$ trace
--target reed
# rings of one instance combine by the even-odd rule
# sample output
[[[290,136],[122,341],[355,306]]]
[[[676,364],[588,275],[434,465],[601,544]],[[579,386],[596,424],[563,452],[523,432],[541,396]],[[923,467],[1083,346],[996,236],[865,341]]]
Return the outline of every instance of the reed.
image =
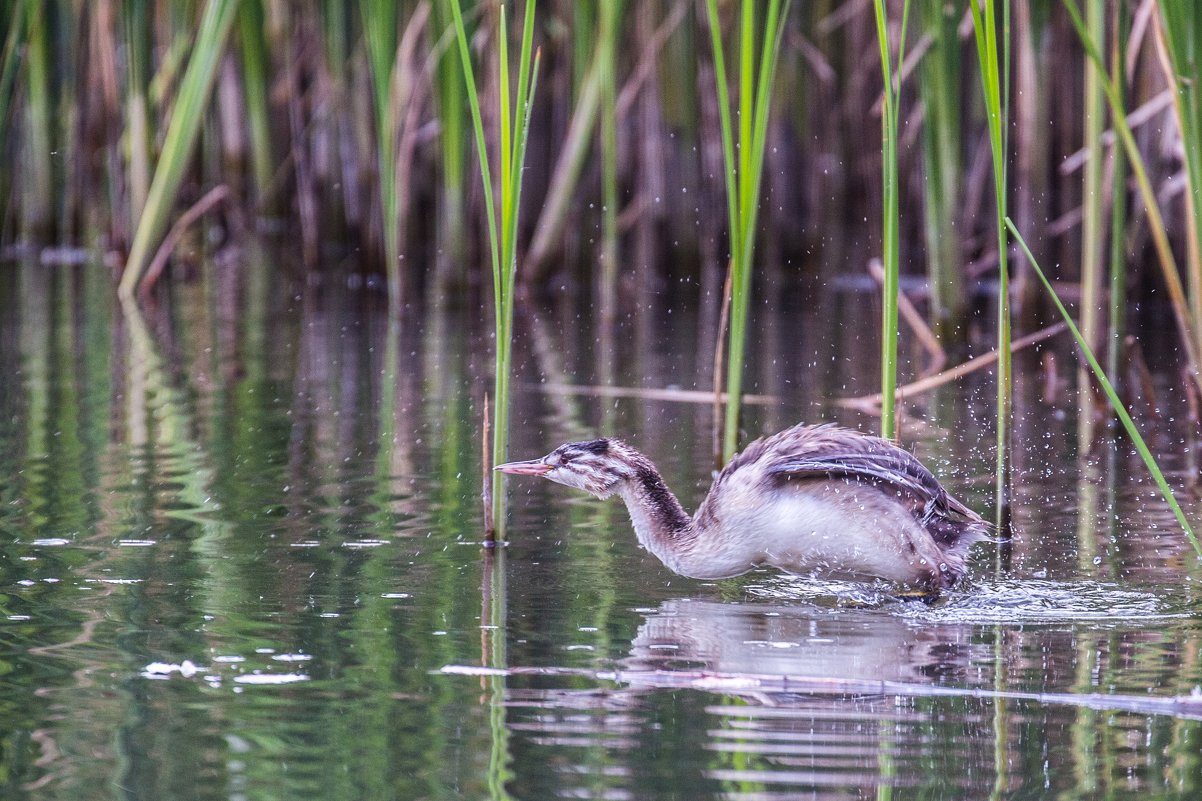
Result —
[[[961,244],[958,222],[962,175],[961,155],[960,94],[961,73],[959,40],[957,26],[963,10],[962,4],[936,0],[922,0],[920,7],[923,32],[932,44],[919,66],[919,92],[925,111],[922,130],[923,160],[926,179],[923,183],[924,226],[930,294],[929,307],[932,328],[941,342],[964,341],[967,300],[960,270]]]
[[[161,152],[148,193],[145,206],[136,228],[130,252],[119,286],[122,297],[128,298],[132,296],[167,226],[170,213],[203,121],[203,114],[238,6],[237,0],[209,0],[205,7],[186,70],[180,84]]]
[[[509,410],[509,389],[517,247],[517,226],[532,100],[536,87],[540,55],[533,52],[533,28],[536,4],[532,0],[524,5],[524,17],[518,61],[516,97],[511,96],[511,88],[505,8],[501,7],[498,14],[498,81],[496,102],[499,129],[495,162],[490,158],[480,104],[480,90],[475,77],[460,0],[450,0],[474,130],[486,209],[486,218],[492,269],[496,341],[494,371],[494,415],[492,464],[501,464],[507,457]],[[498,531],[504,533],[504,480],[500,477],[493,490],[492,511]],[[494,167],[499,175],[498,184],[493,184]]]
[[[600,37],[600,17],[605,11],[603,3],[576,3],[571,4],[570,21],[571,28],[570,35],[571,87],[574,96],[578,95],[583,87],[593,66],[593,55]]]
[[[371,81],[351,80],[352,69],[359,69],[362,59],[351,60],[354,6],[337,0],[323,0],[317,7],[315,26],[321,47],[310,50],[315,56],[323,90],[320,108],[327,110],[314,125],[314,140],[324,146],[330,158],[318,166],[318,177],[329,193],[318,198],[328,223],[322,235],[329,238],[347,238],[359,225],[366,229],[364,209],[359,201],[363,194],[360,181],[371,172],[359,169],[362,153],[358,145],[368,137],[360,137],[361,132],[374,127],[370,104],[364,101],[364,84]],[[280,207],[287,196],[280,197],[284,170],[278,168],[263,200],[270,206]]]
[[[318,23],[322,48],[322,63],[329,76],[334,82],[334,91],[336,96],[345,91],[351,35],[351,20],[353,16],[351,8],[338,0],[322,0],[317,9]]]
[[[125,127],[127,140],[126,159],[129,231],[135,230],[143,212],[149,189],[152,164],[148,88],[151,67],[150,53],[149,0],[131,0],[122,4],[121,10],[127,59]]]
[[[1125,325],[1127,292],[1126,218],[1127,214],[1127,161],[1124,148],[1113,148],[1111,173],[1112,195],[1110,214],[1110,235],[1108,270],[1109,279],[1107,361],[1107,371],[1121,389],[1120,362]],[[1120,89],[1116,96],[1118,113],[1126,116],[1126,101],[1124,89],[1126,83],[1125,60],[1125,44],[1130,26],[1129,16],[1124,5],[1116,3],[1114,24],[1111,29],[1110,50],[1110,81]]]
[[[84,115],[83,96],[102,96],[108,93],[100,82],[108,80],[112,98],[116,96],[116,75],[101,64],[91,74],[83,75],[81,53],[77,48],[64,46],[63,41],[88,41],[84,33],[90,25],[110,25],[115,16],[110,10],[91,6],[87,11],[77,14],[61,13],[61,9],[49,4],[50,15],[59,19],[52,32],[53,38],[50,49],[53,63],[50,69],[52,108],[51,135],[55,148],[52,152],[51,179],[55,194],[51,201],[53,232],[58,239],[72,239],[77,235],[77,222],[90,216],[90,210],[84,202],[84,174],[77,161],[58,158],[61,146],[73,140]],[[90,53],[99,63],[104,57],[101,52]]]
[[[246,123],[249,130],[251,161],[255,185],[253,195],[260,206],[272,181],[274,167],[271,140],[269,106],[270,56],[264,36],[265,17],[263,0],[240,0],[238,28],[242,73],[242,86],[245,97]]]
[[[9,0],[13,13],[0,22],[0,99],[7,161],[0,165],[6,228],[64,223],[63,236],[98,242],[94,223],[117,219],[115,242],[150,260],[166,230],[185,193],[191,200],[219,183],[257,185],[279,209],[301,208],[307,242],[318,227],[324,240],[362,251],[388,266],[394,285],[422,285],[423,252],[396,264],[407,231],[420,231],[445,264],[464,265],[461,254],[485,240],[484,228],[461,232],[459,219],[476,199],[463,195],[471,126],[449,2],[341,3],[324,0],[305,9],[267,0],[244,0],[233,13],[237,39],[228,79],[247,99],[247,114],[227,120],[214,143],[245,136],[249,178],[215,158],[188,158],[180,142],[185,66],[206,55],[190,27],[234,2],[166,3],[139,0],[89,7],[81,22],[54,3]],[[828,262],[838,262],[845,231],[880,212],[873,193],[849,192],[882,154],[875,132],[849,131],[844,121],[866,105],[872,71],[848,75],[849,52],[874,31],[873,4],[823,3],[789,19],[798,46],[778,56],[797,60],[767,92],[757,89],[773,37],[760,38],[769,2],[694,4],[676,0],[638,5],[639,25],[629,26],[630,3],[559,5],[556,18],[581,25],[548,41],[558,97],[546,103],[536,136],[556,158],[528,165],[527,200],[544,210],[523,263],[522,281],[535,286],[553,270],[575,285],[597,284],[612,309],[617,262],[618,178],[639,224],[629,242],[649,274],[701,280],[702,292],[716,297],[722,284],[712,265],[685,277],[688,253],[723,201],[707,179],[731,163],[733,208],[727,207],[736,295],[732,340],[755,338],[744,310],[754,261],[742,258],[746,242],[769,235],[783,262],[800,266],[786,280],[811,269],[801,258],[821,237]],[[952,28],[966,0],[921,0],[917,8],[930,49],[918,62],[924,116],[922,159],[900,159],[898,206],[924,199],[935,327],[974,280],[957,261],[955,220],[974,220],[994,199],[963,142],[955,76],[974,69],[978,54],[956,42]],[[774,132],[762,168],[782,177],[773,188],[772,208],[749,227],[743,221],[757,198],[739,200],[756,170],[744,168],[755,147],[737,141],[748,132],[756,139],[756,106],[786,92],[806,99]],[[1160,229],[1152,218],[1157,257],[1177,256],[1192,351],[1199,352],[1192,223]],[[696,53],[716,31],[706,16],[724,20],[729,147],[724,150],[715,86],[703,75],[704,98],[679,90],[701,66]],[[1047,194],[1017,171],[1008,178],[1016,217],[1044,218],[1024,209],[1023,194],[1048,196],[1039,210],[1066,220],[1078,198],[1079,177],[1048,177]],[[1180,50],[1180,2],[1157,9],[1153,31],[1168,57]],[[415,37],[419,53],[408,63],[396,59],[405,23],[424,6],[434,22],[429,36]],[[432,301],[454,300],[488,270],[480,259],[451,283],[429,281]],[[155,175],[156,139],[171,128],[157,180],[175,163],[184,171],[157,189],[159,207],[143,210]],[[1189,128],[1193,66],[1172,67],[1184,128]],[[288,118],[267,119],[266,88],[289,89]],[[1032,35],[1057,35],[1064,12],[1036,9]],[[1075,67],[1079,53],[1065,48],[1038,57],[1054,71]],[[1158,82],[1145,80],[1129,87],[1130,107],[1145,106]],[[999,38],[1003,8],[978,1],[975,12],[981,30],[996,16]],[[752,16],[751,68],[743,71],[741,20]],[[255,210],[256,192],[235,192],[231,214]],[[396,89],[408,78],[415,100],[398,116]],[[422,63],[432,72],[435,104],[422,104]],[[1111,230],[1147,231],[1133,226],[1121,202]],[[599,217],[599,237],[577,223],[576,210]],[[737,363],[722,368],[719,390],[742,373]],[[116,96],[104,91],[108,71],[122,79]],[[918,35],[910,29],[905,53],[912,63]],[[659,259],[678,240],[685,258]],[[197,128],[214,120],[207,107],[194,115]],[[560,254],[596,254],[591,275],[586,258],[559,259]],[[1087,230],[1106,230],[1090,206]],[[902,2],[891,10],[895,48]],[[496,3],[472,3],[492,21]],[[279,19],[288,38],[261,27]],[[737,441],[737,426],[726,425],[721,438]],[[802,186],[788,183],[793,175],[815,175]],[[841,10],[837,29],[825,27],[835,9]],[[1156,146],[1150,136],[1139,143],[1146,155]],[[1191,133],[1180,140],[1192,148],[1201,138]],[[86,78],[71,56],[89,62]]]
[[[1124,114],[1122,87],[1111,78],[1097,44],[1092,37],[1074,0],[1061,0],[1070,16],[1087,55],[1100,77],[1100,83],[1110,106],[1114,129],[1126,153],[1128,165],[1135,179],[1143,202],[1149,230],[1160,269],[1167,288],[1170,302],[1186,354],[1191,377],[1197,387],[1202,391],[1202,374],[1200,370],[1199,349],[1195,335],[1198,325],[1197,321],[1192,320],[1185,290],[1160,209],[1158,200],[1130,126]]]
[[[0,56],[0,142],[13,141],[11,134],[10,112],[13,106],[14,92],[21,62],[21,53],[25,39],[25,20],[27,5],[21,1],[12,7],[12,13],[7,22],[7,30],[0,26],[3,33],[4,49]],[[3,230],[3,221],[7,219],[10,200],[9,190],[12,178],[8,171],[0,171],[0,230]],[[12,155],[0,148],[0,154]]]
[[[1087,340],[1096,346],[1100,341],[1100,329],[1102,318],[1102,305],[1101,298],[1106,222],[1104,215],[1103,178],[1104,164],[1102,137],[1105,127],[1105,96],[1097,70],[1086,63],[1084,78],[1084,146],[1090,154],[1083,171],[1081,243],[1081,329]],[[1105,36],[1106,9],[1104,3],[1090,3],[1087,7],[1087,27],[1095,41],[1103,41]]]
[[[706,7],[714,57],[726,186],[730,248],[731,300],[729,346],[727,359],[726,402],[723,429],[723,461],[729,460],[737,448],[752,274],[752,264],[771,95],[789,1],[769,0],[757,47],[756,2],[745,0],[739,4],[740,16],[738,39],[738,136],[735,140],[726,61],[716,0],[707,0]]]
[[[883,79],[882,148],[883,213],[882,251],[883,282],[881,414],[881,436],[890,439],[896,437],[895,396],[897,381],[898,301],[900,268],[899,237],[900,222],[898,164],[898,109],[900,97],[900,69],[904,61],[906,33],[909,17],[909,0],[904,0],[902,21],[898,45],[896,73],[891,60],[887,17],[884,0],[874,0],[874,7],[880,59]]]
[[[7,28],[0,27],[4,40],[3,50],[0,54],[0,125],[7,126],[21,55],[23,44],[26,40],[25,29],[25,19],[28,5],[22,1],[12,5],[12,12],[7,22]]]
[[[600,130],[602,165],[602,242],[601,250],[602,272],[600,309],[603,320],[612,322],[617,317],[617,289],[619,266],[617,213],[618,209],[617,80],[616,52],[622,9],[622,0],[608,0],[599,7],[597,59],[601,92]]]
[[[1155,26],[1154,31],[1168,83],[1174,91],[1174,106],[1186,168],[1187,266],[1189,307],[1196,337],[1202,337],[1202,255],[1199,251],[1199,241],[1202,236],[1202,85],[1202,73],[1198,60],[1202,42],[1202,16],[1198,12],[1197,4],[1188,0],[1158,0],[1160,24]],[[1196,344],[1202,352],[1202,339]]]
[[[1005,223],[1073,335],[1081,352],[1140,456],[1144,462],[1194,550],[1202,557],[1202,545],[1196,537],[1190,524],[1157,462],[1107,376],[1095,356],[1090,344],[1078,328],[1045,274],[1038,264],[1014,223],[1007,216]]]
[[[27,100],[26,113],[26,149],[22,163],[26,165],[23,212],[25,230],[37,241],[49,236],[53,224],[54,208],[54,179],[51,155],[55,151],[52,127],[53,107],[51,66],[52,36],[48,5],[38,0],[28,0],[25,15],[27,28],[26,83]]]
[[[465,117],[467,102],[458,52],[453,41],[444,42],[448,35],[454,36],[454,24],[448,2],[436,2],[433,9],[435,30],[437,66],[434,71],[435,90],[434,94],[439,114],[440,171],[442,179],[441,218],[441,233],[450,251],[448,255],[453,266],[457,266],[463,252],[466,169],[465,147],[467,132]]]
[[[605,37],[597,37],[592,59],[584,57],[583,40],[574,35],[573,76],[578,75],[582,64],[588,62],[588,68],[575,83],[575,102],[559,154],[551,174],[545,198],[526,257],[526,267],[531,278],[541,278],[551,259],[554,247],[558,244],[569,220],[569,215],[581,175],[586,163],[604,96],[605,72],[608,68],[607,43]],[[586,3],[574,5],[573,17],[591,29],[592,17]],[[607,2],[602,12],[618,14],[617,10],[609,10]]]
[[[995,493],[997,501],[997,525],[1003,531],[1008,512],[1009,451],[1009,424],[1012,389],[1011,319],[1007,242],[1005,222],[1007,205],[1006,140],[1004,132],[1003,74],[1008,75],[1009,57],[1004,51],[1001,55],[1006,64],[1000,64],[997,25],[998,8],[994,0],[984,0],[984,11],[976,0],[969,0],[986,112],[991,155],[996,216],[996,242],[998,261],[997,330],[997,350],[999,354],[995,409],[996,431]],[[1009,30],[1009,0],[1002,0],[1003,28]]]
[[[386,275],[390,306],[394,313],[399,309],[401,301],[399,203],[397,179],[397,140],[400,123],[400,110],[397,106],[393,85],[399,41],[400,4],[392,0],[359,0],[372,84],[376,143],[375,147]]]
[[[1080,281],[1081,285],[1080,327],[1086,339],[1096,347],[1101,341],[1105,310],[1102,296],[1104,259],[1106,246],[1105,229],[1106,224],[1103,185],[1105,161],[1102,139],[1106,121],[1105,96],[1096,70],[1086,62],[1084,69],[1083,92],[1083,146],[1089,156],[1083,168]],[[1077,369],[1078,400],[1077,437],[1079,454],[1086,454],[1094,437],[1093,393],[1090,389],[1091,378],[1087,366],[1082,364]],[[1097,42],[1105,39],[1106,7],[1101,3],[1091,3],[1087,8],[1087,27]],[[1081,543],[1085,543],[1093,530],[1093,519],[1083,513],[1079,522]],[[1081,547],[1081,553],[1088,553],[1093,548]]]

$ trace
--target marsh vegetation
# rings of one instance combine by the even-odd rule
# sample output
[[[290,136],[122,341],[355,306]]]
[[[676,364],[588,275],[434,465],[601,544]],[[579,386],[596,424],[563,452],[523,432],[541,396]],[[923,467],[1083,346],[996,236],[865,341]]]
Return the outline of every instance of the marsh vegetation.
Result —
[[[1202,26],[1190,0],[1034,3],[1030,0],[765,0],[284,2],[280,0],[5,0],[0,21],[0,458],[1,620],[7,633],[6,784],[14,798],[120,787],[163,798],[181,788],[337,798],[766,796],[782,787],[860,795],[955,784],[968,795],[1193,798],[1202,786],[1198,526],[1202,447]],[[877,589],[762,576],[718,584],[673,578],[637,552],[619,510],[537,489],[498,489],[489,507],[509,547],[480,550],[487,519],[478,500],[490,464],[598,433],[620,434],[654,457],[687,506],[703,494],[712,468],[752,438],[799,422],[835,421],[900,439],[1004,535],[977,553],[970,585],[937,608],[897,605]]]

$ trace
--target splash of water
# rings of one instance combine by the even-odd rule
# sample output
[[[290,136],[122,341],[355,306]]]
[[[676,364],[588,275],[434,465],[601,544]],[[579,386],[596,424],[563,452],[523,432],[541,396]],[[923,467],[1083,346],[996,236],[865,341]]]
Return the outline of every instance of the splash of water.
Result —
[[[1199,612],[1182,601],[1108,582],[1086,580],[1062,581],[1009,578],[997,581],[986,581],[967,584],[951,592],[934,604],[894,604],[897,614],[912,619],[958,623],[988,623],[1025,624],[1114,621],[1129,625],[1135,622],[1191,617]]]

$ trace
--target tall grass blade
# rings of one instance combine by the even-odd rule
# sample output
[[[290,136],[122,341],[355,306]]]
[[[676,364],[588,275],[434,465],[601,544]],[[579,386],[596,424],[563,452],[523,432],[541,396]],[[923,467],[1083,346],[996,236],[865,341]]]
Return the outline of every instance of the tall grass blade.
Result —
[[[460,57],[474,130],[478,160],[484,190],[483,195],[486,208],[486,220],[491,265],[493,270],[494,306],[497,321],[501,319],[501,303],[504,287],[501,277],[501,266],[500,244],[494,201],[494,189],[479,97],[479,88],[475,78],[465,25],[459,0],[451,0],[451,8],[456,31]],[[498,457],[494,451],[494,460]],[[498,423],[497,428],[503,427]]]
[[[149,0],[130,0],[121,5],[127,60],[126,100],[127,170],[129,230],[134,232],[143,213],[150,185],[152,162],[149,110],[148,83],[151,69],[150,50]]]
[[[1124,148],[1114,148],[1112,158],[1112,193],[1110,230],[1107,371],[1118,382],[1121,374],[1119,369],[1125,325],[1127,290],[1125,223],[1127,215],[1127,162]],[[1129,16],[1121,2],[1115,9],[1115,20],[1111,32],[1111,82],[1120,89],[1117,96],[1119,114],[1125,117],[1126,109],[1123,88],[1126,84],[1124,49],[1130,26]]]
[[[246,102],[247,123],[250,135],[252,169],[255,183],[254,196],[261,200],[271,183],[274,170],[271,141],[269,108],[270,56],[264,36],[265,19],[264,0],[242,0],[239,15],[239,39],[243,71],[242,79]]]
[[[1104,309],[1101,294],[1103,289],[1102,272],[1106,245],[1103,190],[1104,166],[1102,138],[1105,127],[1105,97],[1097,70],[1086,62],[1083,86],[1084,99],[1083,144],[1090,156],[1083,169],[1080,280],[1081,284],[1080,327],[1087,341],[1096,347],[1101,341]],[[1092,393],[1089,388],[1090,376],[1085,364],[1078,368],[1078,412],[1077,427],[1079,452],[1087,452],[1093,437]],[[1095,41],[1103,41],[1105,37],[1106,9],[1103,3],[1092,3],[1087,6],[1087,27]],[[1083,526],[1092,528],[1088,521]]]
[[[1174,106],[1185,160],[1188,191],[1186,195],[1189,293],[1191,316],[1196,335],[1202,336],[1202,257],[1199,251],[1199,241],[1202,237],[1202,125],[1202,63],[1202,17],[1195,2],[1187,0],[1159,0],[1160,24],[1155,29],[1158,45],[1167,52],[1166,77],[1174,91]]]
[[[400,235],[398,215],[399,201],[397,182],[397,139],[400,122],[399,111],[393,101],[393,79],[399,42],[400,4],[392,0],[361,0],[360,4],[373,88],[373,107],[375,116],[377,165],[384,245],[385,267],[391,310],[395,313],[400,307]]]
[[[54,103],[52,96],[51,58],[53,33],[48,19],[50,6],[41,0],[26,0],[27,52],[26,147],[23,161],[27,169],[22,208],[26,233],[39,240],[48,236],[53,225],[54,207],[54,174],[51,155],[54,151],[54,139],[52,131],[52,110]]]
[[[475,135],[478,159],[483,185],[493,280],[496,339],[494,371],[493,465],[506,461],[508,444],[509,392],[518,219],[532,99],[536,87],[539,59],[533,48],[534,2],[526,2],[518,60],[518,77],[516,98],[511,98],[510,69],[504,5],[499,11],[499,73],[498,104],[500,125],[497,155],[500,179],[497,185],[493,184],[494,167],[489,155],[480,105],[479,87],[476,81],[460,1],[450,0]],[[499,475],[493,490],[493,516],[498,532],[504,536],[504,479]]]
[[[19,70],[21,49],[25,39],[25,21],[28,5],[24,2],[16,2],[12,7],[4,42],[3,51],[0,55],[0,126],[7,125],[10,107],[13,97],[13,92]]]
[[[962,177],[961,157],[960,46],[957,27],[963,8],[962,3],[949,3],[944,0],[921,0],[922,29],[932,43],[919,68],[919,91],[925,111],[923,124],[924,206],[924,236],[927,252],[931,325],[941,343],[964,339],[967,303],[961,271],[961,242],[958,227],[960,184]]]
[[[1086,63],[1084,79],[1084,146],[1090,154],[1083,171],[1081,245],[1081,328],[1088,341],[1095,345],[1100,342],[1101,308],[1100,296],[1105,239],[1103,184],[1104,165],[1102,138],[1105,127],[1105,97],[1098,71]],[[1103,3],[1092,3],[1087,6],[1087,27],[1095,41],[1104,41],[1106,9]]]
[[[1005,64],[1000,64],[996,5],[993,0],[982,0],[984,10],[976,0],[969,0],[987,118],[993,173],[999,279],[998,294],[997,350],[999,355],[996,395],[996,443],[995,490],[998,528],[1004,530],[1008,507],[1009,443],[1012,376],[1010,291],[1005,220],[1007,204],[1006,144],[1004,128],[1002,77],[1000,70],[1005,69],[1008,78],[1009,56],[1005,55]],[[1009,20],[1009,1],[1002,0],[1004,20]]]
[[[574,96],[578,98],[592,70],[596,45],[604,35],[600,30],[601,22],[600,17],[606,12],[608,3],[588,3],[574,2],[572,6],[570,23],[571,27],[571,86]]]
[[[16,88],[22,50],[25,43],[25,13],[30,7],[24,2],[16,2],[12,7],[12,11],[7,23],[7,30],[0,28],[4,33],[4,52],[0,53],[0,141],[7,141],[8,114],[12,105],[14,88]]]
[[[900,213],[899,206],[898,153],[898,106],[900,97],[900,74],[895,74],[890,54],[888,23],[884,0],[873,0],[881,68],[883,77],[882,152],[883,207],[882,264],[884,270],[881,357],[882,373],[881,436],[892,439],[896,436],[895,410],[897,378],[897,347],[899,322],[898,303],[900,265],[899,242]],[[904,60],[905,40],[909,14],[909,0],[904,0],[897,61],[898,73]]]
[[[130,252],[119,287],[122,297],[131,298],[167,226],[167,222],[193,148],[200,130],[219,62],[238,7],[238,0],[210,0],[206,5],[185,74],[180,85],[161,153],[148,194],[144,211],[138,222]]]
[[[1192,320],[1185,290],[1159,207],[1159,202],[1150,180],[1141,154],[1129,124],[1123,113],[1124,107],[1121,87],[1109,77],[1104,59],[1084,22],[1075,0],[1062,0],[1076,29],[1087,56],[1101,76],[1101,84],[1110,106],[1114,129],[1126,153],[1128,165],[1135,178],[1145,209],[1150,234],[1188,361],[1189,370],[1196,386],[1202,391],[1202,363],[1199,359],[1199,347],[1196,339],[1197,323]]]
[[[581,38],[578,30],[574,32],[573,43],[576,49],[573,61],[574,69],[587,60],[589,65],[576,83],[576,100],[563,142],[525,260],[528,278],[536,280],[543,276],[570,217],[571,203],[588,155],[594,132],[601,120],[602,195],[613,191],[614,205],[603,198],[604,213],[602,253],[615,253],[615,260],[605,261],[601,284],[603,317],[606,313],[608,286],[616,280],[616,246],[610,246],[610,236],[616,244],[616,161],[610,164],[609,153],[616,154],[616,129],[607,128],[612,122],[616,127],[616,39],[624,6],[622,0],[599,5],[598,36]],[[575,4],[574,15],[579,20],[586,20],[591,31],[594,20],[586,4]],[[596,39],[591,60],[585,59],[579,49],[586,40],[591,43]]]
[[[617,214],[618,198],[617,107],[617,69],[616,60],[617,40],[623,3],[619,0],[611,0],[601,5],[600,12],[597,60],[602,93],[600,118],[602,169],[602,246],[601,315],[603,320],[612,322],[617,316],[617,287],[619,262]]]
[[[1095,357],[1092,348],[1076,325],[1046,276],[1039,266],[1023,238],[1012,221],[1007,216],[1005,223],[1042,283],[1056,307],[1070,329],[1080,349],[1140,456],[1144,462],[1195,551],[1202,557],[1202,547],[1164,475],[1104,371]]]
[[[25,19],[28,4],[19,1],[13,4],[11,15],[8,21],[8,29],[4,37],[4,48],[0,56],[0,143],[12,141],[13,137],[9,136],[10,116],[21,59],[21,53],[25,39]],[[0,171],[0,229],[8,216],[8,205],[10,201],[10,187],[13,176],[7,171]],[[6,151],[2,151],[6,156],[11,154]]]
[[[351,232],[346,226],[356,227],[362,231],[370,231],[361,185],[369,172],[363,168],[363,158],[370,151],[361,132],[375,130],[375,125],[369,93],[364,93],[363,86],[371,81],[351,80],[351,74],[359,75],[361,59],[351,59],[356,5],[338,0],[321,0],[317,12],[317,28],[321,42],[320,55],[321,73],[327,83],[324,107],[334,111],[315,132],[318,146],[327,145],[331,161],[318,166],[319,180],[327,176],[338,183],[327,210],[336,214],[327,218],[326,235],[345,236]],[[268,197],[269,210],[274,198]]]
[[[715,79],[718,98],[726,183],[731,259],[732,297],[726,383],[727,397],[723,428],[723,461],[729,460],[737,448],[746,344],[756,226],[767,135],[768,116],[780,45],[789,6],[788,0],[769,0],[762,28],[756,37],[756,3],[749,0],[740,2],[738,87],[738,141],[735,140],[725,55],[716,0],[707,0],[706,7],[715,62]]]
[[[454,41],[439,53],[434,75],[435,85],[435,99],[438,105],[439,123],[440,161],[442,180],[442,236],[450,251],[448,255],[452,264],[458,264],[463,251],[465,191],[465,147],[467,132],[465,126],[466,100],[463,73]],[[454,36],[454,23],[448,2],[436,2],[433,9],[436,39],[440,48],[447,31]]]
[[[317,13],[321,39],[323,64],[333,84],[334,97],[340,101],[345,99],[341,96],[346,89],[353,11],[353,7],[338,0],[321,0]]]

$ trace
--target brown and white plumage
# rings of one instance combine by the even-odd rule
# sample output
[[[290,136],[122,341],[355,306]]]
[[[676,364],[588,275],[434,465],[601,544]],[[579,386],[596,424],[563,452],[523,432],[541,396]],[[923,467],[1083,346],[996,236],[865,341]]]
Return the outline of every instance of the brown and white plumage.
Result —
[[[953,498],[912,454],[886,440],[830,425],[798,426],[752,443],[723,468],[694,517],[687,514],[648,458],[619,440],[605,439],[565,444],[540,459],[499,465],[496,469],[510,473],[541,476],[604,498],[617,494],[626,502],[639,542],[676,573],[695,578],[716,579],[736,576],[766,564],[792,573],[839,577],[876,577],[930,591],[948,588],[964,574],[967,549],[985,536],[989,528],[980,516]]]

